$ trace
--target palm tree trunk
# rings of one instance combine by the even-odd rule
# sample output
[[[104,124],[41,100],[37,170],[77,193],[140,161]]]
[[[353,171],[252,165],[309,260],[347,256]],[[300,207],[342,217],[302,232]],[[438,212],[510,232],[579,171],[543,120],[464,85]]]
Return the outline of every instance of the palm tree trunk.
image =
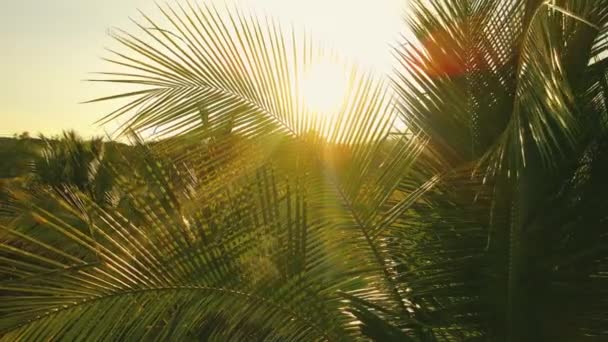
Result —
[[[513,342],[538,341],[542,340],[541,321],[539,314],[541,312],[538,288],[543,286],[536,281],[539,271],[536,267],[538,261],[534,259],[535,249],[540,249],[544,247],[536,244],[540,242],[533,239],[532,228],[528,223],[532,221],[533,214],[543,198],[545,185],[543,170],[539,156],[532,154],[526,161],[526,166],[519,168],[522,172],[511,181],[512,196],[510,206],[510,212],[508,244],[506,323],[507,330],[506,341]],[[535,151],[531,145],[527,150]]]

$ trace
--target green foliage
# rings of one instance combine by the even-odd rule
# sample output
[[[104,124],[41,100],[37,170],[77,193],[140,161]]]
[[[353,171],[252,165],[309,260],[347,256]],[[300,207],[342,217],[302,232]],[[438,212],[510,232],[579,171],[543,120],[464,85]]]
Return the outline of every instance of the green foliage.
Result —
[[[485,200],[478,198],[467,212],[481,211],[472,217],[487,221],[476,234],[444,236],[441,241],[451,245],[445,252],[458,252],[463,245],[471,249],[460,258],[436,259],[431,261],[432,272],[440,272],[444,278],[430,277],[419,271],[402,280],[408,282],[432,279],[428,287],[411,291],[414,298],[420,291],[436,315],[434,333],[446,339],[467,339],[471,334],[498,341],[578,340],[606,335],[606,323],[594,306],[579,300],[566,309],[564,304],[568,297],[559,288],[579,289],[572,291],[603,304],[604,294],[595,287],[607,283],[602,275],[606,254],[597,250],[590,254],[585,271],[566,277],[556,256],[572,255],[573,251],[556,241],[578,240],[577,248],[586,249],[591,246],[574,237],[592,236],[600,241],[606,237],[601,217],[595,216],[593,225],[574,223],[568,224],[555,217],[584,214],[576,209],[556,206],[555,198],[565,199],[564,186],[580,177],[575,170],[585,157],[585,150],[605,137],[606,91],[603,61],[608,13],[604,1],[442,1],[431,4],[415,0],[411,24],[420,42],[404,46],[399,52],[405,71],[396,77],[396,88],[401,96],[403,112],[412,127],[417,127],[429,136],[429,148],[455,168],[474,162],[473,173],[481,176],[471,185],[493,190]],[[448,223],[463,233],[472,227],[461,214]],[[603,196],[593,196],[595,203],[605,203]],[[461,195],[467,191],[456,183],[456,192]],[[593,277],[593,287],[582,286]],[[422,254],[426,255],[424,245],[418,245]],[[439,213],[438,217],[445,222],[446,215]]]
[[[53,187],[57,187],[70,185],[75,187],[82,191],[91,193],[92,197],[97,197],[94,193],[95,184],[100,184],[107,181],[103,179],[104,173],[104,145],[102,139],[96,138],[85,142],[72,131],[64,133],[62,139],[56,140],[50,140],[43,138],[44,146],[39,157],[35,160],[34,165],[36,170],[35,174],[38,182]]]
[[[394,76],[391,92],[382,81],[350,65],[350,92],[338,114],[324,117],[311,112],[298,96],[299,72],[331,54],[314,46],[307,35],[283,29],[271,19],[263,22],[236,10],[224,16],[213,7],[191,4],[161,7],[163,26],[145,15],[140,36],[120,31],[113,35],[125,51],[111,51],[110,63],[124,69],[103,74],[101,81],[134,84],[138,89],[97,100],[124,99],[128,102],[105,118],[127,117],[123,133],[152,135],[153,143],[136,140],[130,149],[116,149],[105,168],[116,201],[102,202],[94,185],[99,175],[100,145],[70,136],[55,146],[47,146],[39,176],[53,186],[12,192],[14,218],[0,225],[0,330],[3,340],[251,340],[500,341],[550,341],[595,340],[608,336],[608,249],[608,199],[606,195],[608,91],[606,67],[608,4],[605,0],[503,1],[417,0],[408,19],[416,38],[395,51],[403,67]]]
[[[0,164],[0,179],[9,179],[24,176],[31,172],[33,160],[41,148],[41,142],[36,139],[24,139],[0,138],[0,160],[3,160]]]

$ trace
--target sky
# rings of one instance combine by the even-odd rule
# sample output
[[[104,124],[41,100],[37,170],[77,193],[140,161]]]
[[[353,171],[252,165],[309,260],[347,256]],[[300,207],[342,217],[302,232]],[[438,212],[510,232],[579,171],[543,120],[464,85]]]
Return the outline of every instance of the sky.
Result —
[[[55,135],[66,129],[73,129],[85,136],[102,135],[112,132],[112,127],[102,127],[94,123],[113,107],[112,103],[80,104],[87,100],[112,94],[112,89],[107,86],[81,81],[91,76],[90,72],[111,70],[109,65],[101,60],[104,55],[104,48],[117,46],[106,33],[110,28],[117,27],[135,31],[129,18],[140,18],[138,9],[155,18],[161,17],[153,0],[0,0],[0,41],[2,48],[0,55],[0,73],[3,77],[0,87],[0,136],[8,136],[25,131],[35,134]],[[287,23],[303,25],[311,31],[316,40],[323,41],[365,66],[374,68],[380,72],[389,72],[391,60],[389,46],[402,31],[405,0],[206,0],[220,5],[226,3],[278,18]]]

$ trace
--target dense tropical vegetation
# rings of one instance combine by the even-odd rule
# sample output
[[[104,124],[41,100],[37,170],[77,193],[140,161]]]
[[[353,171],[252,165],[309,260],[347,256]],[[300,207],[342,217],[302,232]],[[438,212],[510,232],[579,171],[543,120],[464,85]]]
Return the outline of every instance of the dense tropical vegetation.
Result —
[[[335,56],[304,33],[233,9],[227,15],[213,7],[187,2],[159,7],[160,21],[143,16],[139,35],[117,30],[113,36],[123,49],[109,51],[113,71],[101,73],[97,81],[136,85],[136,90],[98,99],[123,101],[105,120],[126,119],[122,133],[132,139],[132,147],[116,147],[108,160],[101,141],[86,142],[68,133],[60,143],[46,142],[36,159],[32,182],[12,184],[4,201],[0,231],[0,332],[3,340],[115,340],[316,341],[321,340],[436,341],[592,341],[608,339],[608,182],[603,181],[608,170],[608,0],[444,0],[434,1],[412,0],[408,23],[415,37],[394,49],[400,65],[388,81]],[[315,113],[300,96],[298,81],[307,69],[327,59],[340,63],[350,78],[349,94],[337,113]],[[144,143],[137,136],[152,137]]]

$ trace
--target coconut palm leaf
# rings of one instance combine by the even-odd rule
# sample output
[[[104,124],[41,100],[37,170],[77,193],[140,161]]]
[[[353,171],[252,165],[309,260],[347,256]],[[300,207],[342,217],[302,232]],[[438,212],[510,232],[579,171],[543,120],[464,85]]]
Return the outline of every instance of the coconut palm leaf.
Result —
[[[191,146],[189,154],[178,157],[182,161],[195,164],[196,171],[210,173],[207,191],[221,191],[228,177],[242,177],[258,164],[264,164],[276,153],[277,145],[267,143],[268,137],[275,135],[306,142],[325,174],[319,190],[324,196],[324,205],[333,208],[328,212],[340,227],[346,227],[360,236],[363,243],[357,248],[371,252],[376,263],[373,267],[384,270],[378,277],[379,286],[391,288],[391,303],[405,309],[403,297],[391,281],[391,271],[373,237],[436,183],[432,181],[422,189],[416,187],[429,179],[423,178],[408,184],[407,191],[399,191],[400,203],[395,203],[390,216],[382,213],[425,141],[396,129],[396,113],[391,104],[391,98],[382,84],[353,67],[346,67],[350,80],[350,88],[345,101],[337,114],[318,115],[308,108],[299,91],[299,81],[305,71],[333,55],[313,46],[308,37],[293,30],[287,35],[272,20],[263,25],[237,11],[223,16],[213,7],[198,7],[190,5],[181,9],[160,8],[169,24],[167,30],[146,17],[147,24],[138,26],[149,36],[151,43],[124,32],[114,37],[141,59],[118,53],[119,60],[110,61],[137,71],[137,75],[123,73],[114,75],[124,78],[105,81],[154,85],[147,93],[136,92],[100,99],[104,100],[136,95],[135,100],[107,118],[132,113],[132,119],[125,125],[129,129],[142,130],[167,126],[161,134],[180,134],[159,143],[159,148],[170,154],[173,147]],[[288,161],[293,160],[289,153],[282,153],[278,159]],[[231,127],[218,136],[218,127]],[[374,297],[378,290],[370,286],[370,296]],[[261,149],[255,149],[256,141],[263,141]],[[376,228],[374,221],[382,222]]]
[[[515,341],[530,340],[569,340],[605,334],[598,323],[603,320],[599,312],[579,320],[566,313],[559,320],[571,322],[567,328],[547,318],[563,296],[551,290],[559,281],[552,282],[559,266],[538,261],[552,254],[573,255],[548,236],[569,240],[574,236],[593,236],[598,240],[605,234],[603,230],[574,224],[557,233],[553,224],[539,223],[540,217],[551,217],[555,207],[552,198],[564,196],[559,190],[573,177],[583,155],[605,133],[604,70],[600,61],[606,22],[606,5],[589,1],[440,1],[430,4],[415,1],[411,24],[417,39],[396,51],[404,71],[395,78],[395,87],[401,98],[405,119],[429,138],[429,147],[452,169],[483,170],[481,178],[456,178],[444,184],[452,191],[427,193],[426,201],[435,201],[436,221],[430,220],[431,232],[421,231],[422,239],[410,244],[409,253],[418,256],[408,263],[426,261],[422,270],[404,273],[402,280],[411,286],[411,296],[420,307],[420,321],[428,323],[433,336],[442,340],[486,339]],[[568,278],[569,283],[586,282],[606,255],[598,251],[589,260],[587,271]],[[455,196],[466,194],[472,188],[479,194],[464,195],[459,214],[449,209]],[[603,298],[601,292],[590,290],[603,281],[600,276],[587,293]],[[579,249],[588,246],[579,240]],[[410,224],[415,225],[424,222],[420,219]],[[495,189],[487,195],[487,186]],[[471,169],[471,162],[480,166]]]
[[[330,140],[355,142],[376,137],[362,133],[377,132],[381,137],[392,117],[378,110],[387,104],[380,99],[387,96],[378,89],[382,86],[363,70],[340,63],[340,59],[331,49],[314,46],[309,35],[294,28],[286,30],[274,19],[258,20],[252,15],[238,10],[223,10],[204,4],[200,5],[187,2],[183,5],[159,6],[164,26],[143,14],[143,23],[136,23],[143,33],[140,37],[117,29],[112,35],[125,52],[109,50],[112,56],[106,60],[126,70],[101,74],[109,77],[93,81],[133,84],[146,88],[103,98],[94,101],[124,98],[133,98],[127,104],[106,117],[104,122],[122,116],[129,116],[124,128],[130,130],[154,130],[157,135],[166,136],[195,131],[204,136],[203,131],[230,123],[234,131],[249,136],[278,131],[298,136],[314,130],[328,136]],[[302,97],[302,80],[308,71],[318,63],[331,63],[348,75],[349,87],[348,96],[337,113],[315,113]],[[360,132],[360,126],[371,126],[382,128]]]
[[[147,338],[170,338],[186,339],[204,335],[221,340],[228,338],[243,339],[333,340],[349,339],[358,335],[359,324],[346,310],[348,303],[340,293],[351,293],[387,305],[396,305],[395,298],[383,294],[383,288],[390,287],[386,273],[389,266],[376,263],[382,256],[372,241],[361,238],[370,234],[348,197],[336,188],[334,176],[308,143],[268,137],[274,155],[254,164],[238,177],[189,177],[183,168],[157,160],[146,146],[141,146],[140,161],[129,156],[130,165],[146,164],[127,176],[117,168],[118,186],[126,196],[118,208],[102,208],[77,189],[57,191],[52,188],[20,199],[22,217],[10,227],[2,227],[3,312],[0,323],[4,340],[59,337],[68,339]],[[398,143],[389,150],[404,150],[409,157],[419,145]]]
[[[97,100],[127,100],[104,120],[127,118],[121,133],[155,137],[111,167],[121,200],[113,207],[102,207],[77,188],[46,188],[13,193],[16,219],[1,226],[0,244],[0,333],[5,340],[74,339],[314,340],[519,341],[594,339],[606,336],[606,205],[604,183],[608,87],[605,61],[608,12],[602,1],[444,1],[413,1],[410,25],[416,38],[395,51],[402,64],[393,81],[396,99],[381,80],[336,57],[329,49],[315,46],[307,34],[239,11],[192,4],[159,6],[161,21],[142,14],[141,36],[118,30],[113,36],[121,46],[108,61],[123,71],[104,73],[101,81],[134,85],[137,89]],[[349,92],[337,113],[315,113],[302,96],[300,80],[309,68],[328,60],[349,74]]]
[[[190,195],[178,184],[171,184],[169,173],[157,163],[149,163],[145,174],[133,177],[125,186],[137,184],[136,179],[144,179],[145,191],[129,191],[130,204],[125,210],[105,211],[81,193],[68,194],[46,191],[37,195],[46,202],[55,201],[55,211],[45,210],[34,197],[24,202],[23,215],[33,218],[37,224],[36,229],[3,228],[3,298],[1,324],[4,340],[60,337],[68,339],[88,339],[197,338],[206,322],[219,316],[223,320],[212,332],[217,339],[224,339],[240,331],[243,325],[254,325],[256,333],[242,339],[286,338],[299,340],[338,339],[349,334],[342,330],[348,317],[340,314],[341,301],[331,290],[336,287],[348,291],[356,279],[340,273],[351,269],[344,265],[344,270],[332,262],[335,253],[349,243],[328,229],[328,222],[314,220],[309,202],[300,188],[308,185],[277,180],[270,166],[260,166],[256,172],[263,180],[235,180],[220,193],[210,195],[196,207],[181,205]],[[260,193],[259,188],[265,191],[277,187],[273,193]]]

